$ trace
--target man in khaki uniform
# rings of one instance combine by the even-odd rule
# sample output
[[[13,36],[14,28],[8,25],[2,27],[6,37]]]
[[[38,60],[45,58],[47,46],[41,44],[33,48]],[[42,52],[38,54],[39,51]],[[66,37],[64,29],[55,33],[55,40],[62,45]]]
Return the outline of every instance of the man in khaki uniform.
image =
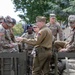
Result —
[[[63,32],[61,26],[60,25],[56,20],[56,15],[54,14],[50,14],[50,22],[46,24],[52,31],[52,33],[56,40],[57,40],[57,34],[59,34],[59,40],[62,40],[60,41],[64,40],[63,36]]]
[[[46,75],[49,75],[49,71],[50,69],[49,65],[51,56],[52,52],[51,54],[52,50],[51,52],[52,46],[52,34],[51,30],[47,27],[46,28],[45,22],[46,24],[46,18],[42,16],[37,16],[36,19],[36,24],[39,28],[40,30],[39,31],[36,39],[30,39],[22,38],[20,37],[16,39],[19,41],[24,41],[26,43],[31,44],[35,46],[35,50],[36,54],[33,61],[33,68],[32,75],[42,75],[40,74],[44,75],[42,74]]]

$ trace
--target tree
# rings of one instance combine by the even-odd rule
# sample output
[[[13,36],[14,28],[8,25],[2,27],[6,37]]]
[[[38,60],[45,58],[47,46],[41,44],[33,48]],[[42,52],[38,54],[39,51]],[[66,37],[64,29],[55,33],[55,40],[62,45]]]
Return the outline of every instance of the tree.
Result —
[[[13,31],[15,36],[21,36],[24,31],[22,27],[22,25],[23,24],[19,23],[17,24],[13,27]]]
[[[75,14],[75,0],[70,0],[69,4],[70,2],[69,6],[70,7],[68,7],[63,10],[64,11],[70,14]]]
[[[45,13],[48,9],[48,3],[46,3],[50,0],[12,0],[15,6],[16,10],[16,11],[20,11],[24,14],[20,14],[19,16],[26,21],[32,23],[36,22],[35,21],[36,16],[40,15],[44,15],[44,11]]]
[[[50,13],[55,13],[56,14],[58,19],[62,20],[66,20],[65,19],[68,15],[69,14],[65,11],[63,10],[65,10],[70,6],[70,2],[73,1],[75,1],[75,0],[12,0],[13,3],[15,7],[16,11],[20,11],[22,13],[18,15],[20,16],[19,17],[26,21],[28,23],[34,23],[35,21],[36,16],[40,15],[44,16],[43,15],[47,17],[48,20],[48,18]]]

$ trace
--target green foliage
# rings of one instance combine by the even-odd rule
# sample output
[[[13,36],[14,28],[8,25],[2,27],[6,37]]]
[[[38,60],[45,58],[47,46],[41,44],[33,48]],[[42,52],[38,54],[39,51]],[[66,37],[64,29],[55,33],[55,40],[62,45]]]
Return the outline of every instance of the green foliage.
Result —
[[[34,23],[35,21],[36,16],[40,15],[44,15],[44,11],[45,13],[49,8],[48,7],[48,3],[46,3],[50,0],[12,0],[15,6],[16,10],[17,11],[21,11],[23,13],[19,15],[22,19],[29,23],[30,21],[30,23]]]
[[[75,14],[75,0],[70,0],[70,2],[68,3],[70,3],[69,7],[65,8],[66,9],[62,10],[70,14]]]
[[[47,17],[47,20],[49,18],[49,14],[51,13],[55,13],[56,14],[58,19],[63,20],[65,20],[70,13],[75,13],[75,0],[12,0],[15,7],[16,11],[20,11],[22,13],[18,15],[20,16],[19,17],[26,21],[28,23],[34,23],[35,21],[36,16],[41,15],[43,15]]]
[[[17,24],[13,27],[13,29],[14,35],[18,36],[22,35],[23,31],[24,31],[22,27],[22,25],[23,24],[19,23]]]

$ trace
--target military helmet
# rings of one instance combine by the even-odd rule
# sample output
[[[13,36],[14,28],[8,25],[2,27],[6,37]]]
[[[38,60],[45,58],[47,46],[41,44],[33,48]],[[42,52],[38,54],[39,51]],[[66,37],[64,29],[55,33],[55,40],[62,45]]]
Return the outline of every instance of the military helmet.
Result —
[[[69,15],[68,20],[68,22],[74,22],[75,20],[75,15]]]
[[[75,26],[75,15],[69,15],[68,20],[70,26]]]
[[[16,20],[15,19],[10,17],[11,16],[7,16],[6,18],[5,16],[4,22],[7,23],[8,26],[12,26],[12,24],[15,25],[16,24]]]
[[[16,24],[16,20],[13,18],[12,17],[13,22],[11,23],[15,25]]]

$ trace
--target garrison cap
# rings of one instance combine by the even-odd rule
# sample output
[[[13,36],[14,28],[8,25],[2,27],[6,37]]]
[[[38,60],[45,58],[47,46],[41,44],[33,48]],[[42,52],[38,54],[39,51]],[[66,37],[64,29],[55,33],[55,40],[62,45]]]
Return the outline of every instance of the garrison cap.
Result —
[[[57,16],[54,14],[50,14],[50,18],[55,18]]]
[[[37,16],[36,18],[36,22],[46,22],[46,17],[42,16]]]
[[[74,22],[75,20],[75,15],[69,15],[68,20],[68,22]]]

